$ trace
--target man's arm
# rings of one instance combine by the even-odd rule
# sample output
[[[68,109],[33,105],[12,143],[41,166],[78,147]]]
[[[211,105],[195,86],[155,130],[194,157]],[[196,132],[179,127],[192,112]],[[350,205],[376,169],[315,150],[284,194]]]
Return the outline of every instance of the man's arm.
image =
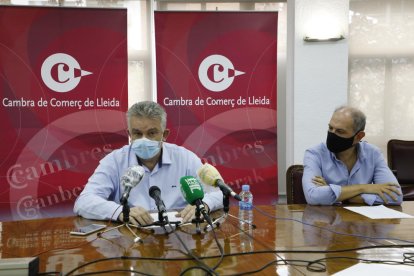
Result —
[[[399,186],[398,181],[386,163],[381,153],[378,149],[374,149],[372,157],[375,168],[374,169],[373,181],[371,181],[375,184],[370,184],[371,186],[386,185],[382,183],[386,183],[389,184],[393,182],[392,189],[381,190],[385,187],[368,187],[368,190],[361,195],[364,200],[366,204],[370,205],[377,204],[384,204],[399,205],[402,203],[403,197],[400,185]],[[378,192],[375,192],[380,190],[382,191]]]
[[[74,206],[74,213],[88,219],[109,220],[109,219],[116,220],[118,219],[119,215],[122,211],[122,208],[119,202],[120,184],[120,175],[119,168],[122,167],[122,160],[118,160],[116,157],[116,151],[113,151],[102,159],[92,175],[88,180],[88,182],[81,193],[76,200]]]
[[[100,164],[88,181],[84,189],[75,201],[74,209],[74,213],[88,219],[92,219],[105,220],[110,219],[117,220],[123,208],[119,208],[121,204],[108,200],[111,196],[114,197],[115,191],[115,187],[111,178],[108,172],[104,173],[106,167]]]
[[[400,195],[400,186],[395,183],[387,183],[383,184],[358,184],[343,186],[341,187],[341,191],[337,199],[338,202],[344,201],[348,200],[349,202],[356,203],[364,203],[365,201],[362,195],[365,194],[370,194],[375,195],[381,198],[382,202],[388,204],[390,200],[393,202],[397,202],[399,199],[398,195]],[[324,186],[328,186],[324,178],[319,176],[317,176],[312,179],[313,183],[321,187]]]
[[[351,199],[362,194],[372,194],[377,196],[377,198],[380,198],[382,203],[388,204],[390,202],[398,202],[399,198],[401,194],[399,185],[395,183],[387,183],[383,184],[358,184],[346,186],[342,187],[340,196],[338,197],[338,201],[343,201]],[[360,197],[363,199],[363,196]],[[354,201],[355,203],[355,198]]]
[[[307,203],[313,205],[331,205],[335,203],[340,193],[341,187],[337,185],[328,185],[323,179],[323,182],[319,183],[316,177],[318,176],[322,176],[321,161],[319,157],[317,152],[313,150],[306,150],[304,157],[304,173],[302,178],[302,182],[303,190]]]
[[[311,151],[306,151],[304,160],[305,170],[303,180],[304,193],[309,204],[320,204],[325,205],[332,204],[337,201],[347,201],[357,203],[365,203],[369,205],[378,204],[401,204],[402,200],[402,196],[401,189],[395,177],[386,164],[379,150],[374,150],[368,158],[372,158],[371,163],[374,170],[372,179],[366,180],[372,183],[357,184],[340,186],[332,184],[328,185],[322,175],[320,160],[315,152]],[[335,194],[336,198],[330,198],[331,202],[325,199],[330,196],[329,189]]]

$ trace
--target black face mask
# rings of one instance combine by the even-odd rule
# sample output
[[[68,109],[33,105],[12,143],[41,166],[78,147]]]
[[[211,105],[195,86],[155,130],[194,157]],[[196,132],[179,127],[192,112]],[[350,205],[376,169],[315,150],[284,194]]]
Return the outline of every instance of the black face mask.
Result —
[[[339,136],[332,132],[328,132],[326,143],[327,147],[330,151],[334,153],[338,153],[346,150],[352,147],[354,138],[359,132],[358,130],[352,137],[348,138],[344,138]]]

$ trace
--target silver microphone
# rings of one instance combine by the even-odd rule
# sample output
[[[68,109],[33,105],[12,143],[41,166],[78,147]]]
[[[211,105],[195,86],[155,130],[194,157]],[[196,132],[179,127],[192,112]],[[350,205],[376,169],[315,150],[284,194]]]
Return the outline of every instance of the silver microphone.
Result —
[[[124,192],[120,200],[121,204],[123,204],[127,202],[130,192],[134,187],[138,185],[138,184],[142,179],[144,177],[145,171],[143,167],[136,165],[138,166],[129,167],[126,172],[121,178],[121,184],[124,189]]]

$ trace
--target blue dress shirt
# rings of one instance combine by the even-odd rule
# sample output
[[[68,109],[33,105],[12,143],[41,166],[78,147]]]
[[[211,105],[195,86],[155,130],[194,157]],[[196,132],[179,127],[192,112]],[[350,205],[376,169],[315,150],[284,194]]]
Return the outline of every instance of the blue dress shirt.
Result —
[[[357,160],[350,173],[342,161],[338,160],[334,154],[328,150],[324,142],[310,149],[306,150],[304,157],[304,172],[302,182],[304,194],[308,203],[315,205],[331,205],[337,202],[337,200],[341,193],[342,186],[346,186],[356,184],[371,184],[398,183],[397,179],[387,165],[379,149],[373,145],[366,142],[361,142],[357,145],[358,155]],[[375,194],[360,194],[367,205],[380,204],[384,203],[381,197]],[[324,186],[319,186],[312,183],[312,179],[316,176],[322,176],[328,185]],[[385,194],[389,204],[401,204],[402,200],[402,195],[396,195],[398,200],[394,201],[392,198]]]
[[[100,163],[93,174],[89,179],[84,189],[77,199],[74,206],[74,211],[76,214],[89,219],[95,219],[104,220],[111,219],[116,220],[122,211],[122,207],[120,207],[120,198],[124,190],[120,183],[120,179],[129,167],[138,165],[138,160],[130,145],[127,145],[119,149],[114,150],[100,161]],[[196,171],[202,164],[200,159],[192,152],[183,147],[168,143],[163,142],[162,156],[161,160],[151,172],[144,165],[145,174],[139,184],[131,190],[128,201],[129,206],[140,206],[150,211],[157,210],[155,202],[149,195],[149,188],[152,186],[158,186],[161,191],[161,197],[164,202],[167,209],[179,209],[184,208],[187,204],[180,190],[180,178],[184,176],[192,176],[197,178]],[[210,210],[215,210],[223,207],[223,193],[217,188],[202,184],[205,193],[203,201],[209,206]]]

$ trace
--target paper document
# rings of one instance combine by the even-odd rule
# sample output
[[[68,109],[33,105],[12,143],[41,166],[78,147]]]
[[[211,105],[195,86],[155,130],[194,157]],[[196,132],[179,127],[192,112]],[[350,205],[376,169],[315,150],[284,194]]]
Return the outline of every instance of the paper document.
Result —
[[[176,217],[176,213],[177,214],[179,213],[176,211],[169,211],[171,212],[167,212],[167,214],[169,222],[181,222],[182,220],[182,218],[180,217]],[[155,222],[159,221],[158,217],[158,213],[150,213],[151,216]]]
[[[404,276],[409,276],[414,275],[414,267],[410,266],[402,265],[397,265],[375,264],[370,264],[360,263],[355,265],[341,271],[337,273],[333,274],[333,276],[360,276],[358,275],[364,276],[368,275],[385,276],[393,275]]]
[[[143,229],[152,229],[161,228],[163,224],[165,227],[170,228],[168,224],[164,224],[159,223],[158,214],[159,213],[154,212],[150,212],[150,216],[153,218],[154,222],[153,224],[145,226],[138,226],[131,224],[129,224],[130,226]],[[177,211],[168,211],[167,214],[168,220],[173,226],[178,224],[179,226],[182,221],[182,218],[180,217],[176,217]]]
[[[352,207],[354,206],[343,207],[349,210],[360,214],[370,218],[373,219],[384,219],[405,218],[413,218],[413,216],[392,209],[384,206],[385,205],[381,205],[377,206],[362,206]]]

